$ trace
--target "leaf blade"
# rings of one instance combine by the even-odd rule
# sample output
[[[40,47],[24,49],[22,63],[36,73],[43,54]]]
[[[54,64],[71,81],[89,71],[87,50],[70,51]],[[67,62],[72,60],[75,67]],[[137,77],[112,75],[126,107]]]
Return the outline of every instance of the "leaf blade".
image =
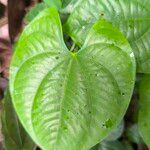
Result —
[[[55,149],[82,150],[90,148],[101,140],[116,127],[121,120],[126,110],[130,100],[133,88],[135,75],[135,62],[134,57],[130,57],[131,49],[129,44],[124,36],[120,36],[120,32],[110,24],[105,21],[99,21],[94,25],[89,34],[90,39],[97,39],[102,36],[103,44],[99,39],[97,43],[90,44],[87,39],[84,46],[77,52],[75,53],[69,51],[64,44],[60,21],[56,10],[52,8],[43,12],[34,20],[30,24],[23,33],[20,40],[13,58],[10,75],[10,87],[13,100],[17,113],[27,131],[28,131],[36,143],[43,149]],[[116,39],[109,36],[107,28],[102,35],[99,26],[109,26],[120,38],[120,42],[110,43]],[[52,28],[48,28],[50,22],[51,22]],[[107,84],[108,91],[104,88]],[[111,109],[111,113],[106,111]]]

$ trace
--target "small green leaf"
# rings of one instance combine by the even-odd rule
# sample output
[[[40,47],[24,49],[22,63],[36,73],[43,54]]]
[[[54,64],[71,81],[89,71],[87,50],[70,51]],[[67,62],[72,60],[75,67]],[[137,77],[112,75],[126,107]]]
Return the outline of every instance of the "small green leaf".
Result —
[[[55,7],[59,10],[60,9],[62,5],[62,1],[60,0],[42,0],[46,3],[44,4],[48,4],[46,5],[50,7]]]
[[[122,142],[125,150],[134,150],[133,146],[131,145],[133,144],[127,141],[123,141],[125,142]]]
[[[127,133],[126,133],[129,140],[134,143],[138,144],[142,144],[143,142],[143,141],[140,135],[138,130],[138,126],[136,125],[137,124],[133,125],[127,129]]]
[[[46,8],[46,4],[44,3],[39,3],[33,7],[27,14],[25,17],[25,19],[27,22],[31,22],[40,12]]]
[[[115,28],[111,24],[104,20],[100,20],[95,23],[91,29],[81,49],[75,53],[68,50],[64,42],[63,37],[62,28],[59,15],[55,8],[51,8],[45,10],[28,25],[24,31],[19,41],[11,64],[10,77],[10,87],[14,105],[17,113],[21,121],[25,128],[37,144],[44,150],[87,150],[105,137],[118,125],[126,111],[133,91],[135,76],[135,58],[130,56],[132,54],[132,50],[126,38]]]
[[[84,42],[84,40],[88,34],[89,30],[96,20],[101,19],[105,19],[111,22],[115,26],[119,28],[122,33],[126,36],[129,41],[134,52],[135,53],[130,55],[132,56],[136,55],[137,64],[137,68],[138,72],[145,73],[150,73],[150,18],[150,0],[95,0],[83,0],[79,2],[78,7],[76,7],[70,16],[67,23],[64,27],[65,30],[68,35],[71,36],[74,42],[81,46]]]
[[[2,130],[4,138],[4,146],[5,150],[33,150],[34,144],[31,139],[25,131],[20,123],[21,122],[19,122],[13,107],[12,104],[10,95],[8,89],[5,95],[3,108],[2,121]]]
[[[140,103],[139,118],[139,126],[140,134],[142,135],[143,139],[149,147],[150,149],[150,75],[145,75],[142,80],[141,82],[140,89],[139,94],[140,92]]]

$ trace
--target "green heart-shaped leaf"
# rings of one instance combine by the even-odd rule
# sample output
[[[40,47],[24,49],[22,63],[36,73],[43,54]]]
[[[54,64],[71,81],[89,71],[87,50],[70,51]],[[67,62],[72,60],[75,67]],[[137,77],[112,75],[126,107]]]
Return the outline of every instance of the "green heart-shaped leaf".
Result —
[[[150,123],[150,75],[145,75],[143,79],[142,80],[140,87],[140,104],[139,119],[139,129],[142,136],[147,145],[150,147],[150,125],[149,127]]]
[[[150,73],[150,20],[150,16],[149,18],[150,10],[150,1],[148,0],[94,0],[82,0],[78,5],[69,18],[67,23],[65,27],[67,32],[77,44],[82,45],[84,42],[84,40],[87,35],[89,30],[95,21],[99,19],[100,18],[104,18],[109,21],[115,26],[119,28],[122,33],[126,36],[130,43],[136,57],[137,61],[138,72],[146,73]]]
[[[85,150],[93,146],[101,140],[113,130],[121,120],[128,106],[131,96],[133,88],[135,75],[135,60],[133,56],[133,53],[127,40],[118,30],[104,20],[97,21],[90,31],[81,49],[77,52],[70,52],[65,45],[63,38],[62,29],[58,13],[53,7],[44,11],[30,23],[24,31],[19,41],[12,61],[10,75],[10,87],[14,105],[20,119],[25,128],[37,144],[42,148],[46,150]]]

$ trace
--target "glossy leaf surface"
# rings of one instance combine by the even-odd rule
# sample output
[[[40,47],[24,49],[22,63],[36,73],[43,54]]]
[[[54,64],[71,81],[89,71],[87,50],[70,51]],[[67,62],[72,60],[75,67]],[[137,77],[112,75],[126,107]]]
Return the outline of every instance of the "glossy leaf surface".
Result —
[[[150,121],[150,75],[145,75],[143,79],[142,80],[140,87],[140,104],[139,119],[139,129],[142,136],[144,140],[149,147],[150,149],[150,125],[149,127]]]
[[[73,11],[77,6],[80,2],[82,0],[62,0],[62,7],[61,12],[66,13],[72,13]]]
[[[127,40],[119,31],[110,24],[104,20],[97,21],[91,29],[81,49],[77,52],[70,52],[65,45],[63,38],[62,29],[58,13],[54,8],[44,10],[44,11],[26,27],[20,39],[12,60],[10,75],[10,87],[14,105],[18,115],[22,123],[31,136],[42,149],[47,150],[86,150],[93,146],[100,141],[114,129],[121,120],[129,104],[134,84],[135,68],[135,60],[132,54],[133,53]]]
[[[138,72],[146,73],[150,73],[150,20],[150,16],[149,18],[150,10],[150,1],[148,0],[94,0],[82,0],[78,5],[71,15],[65,27],[66,31],[78,45],[82,45],[84,42],[84,40],[87,35],[89,31],[89,30],[95,21],[99,19],[105,19],[111,22],[115,26],[119,28],[122,33],[126,36],[130,43],[136,57],[137,62],[137,66]]]

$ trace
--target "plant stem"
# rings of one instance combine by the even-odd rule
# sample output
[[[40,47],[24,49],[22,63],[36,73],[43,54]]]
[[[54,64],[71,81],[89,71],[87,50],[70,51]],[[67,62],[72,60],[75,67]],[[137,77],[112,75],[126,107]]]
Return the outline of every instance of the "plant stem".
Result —
[[[70,51],[73,52],[75,48],[75,43],[73,43],[71,48]]]

